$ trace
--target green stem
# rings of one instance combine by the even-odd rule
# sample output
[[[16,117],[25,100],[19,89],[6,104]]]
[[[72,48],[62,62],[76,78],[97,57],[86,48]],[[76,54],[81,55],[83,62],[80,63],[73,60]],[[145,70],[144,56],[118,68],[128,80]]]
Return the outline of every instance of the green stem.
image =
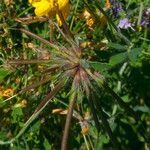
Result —
[[[88,143],[85,135],[83,135],[83,136],[87,150],[90,150],[89,145]]]
[[[21,12],[17,17],[20,17],[34,7],[30,6],[30,7]]]
[[[142,17],[143,9],[144,9],[143,2],[141,2],[140,5],[139,15],[137,25],[140,26]]]
[[[87,135],[91,148],[91,150],[94,150],[94,147],[90,137],[90,135]]]
[[[73,15],[70,26],[70,30],[72,30],[73,23],[75,18],[74,14],[76,14],[77,9],[79,2],[79,0],[77,0],[77,1],[74,12],[73,11]]]

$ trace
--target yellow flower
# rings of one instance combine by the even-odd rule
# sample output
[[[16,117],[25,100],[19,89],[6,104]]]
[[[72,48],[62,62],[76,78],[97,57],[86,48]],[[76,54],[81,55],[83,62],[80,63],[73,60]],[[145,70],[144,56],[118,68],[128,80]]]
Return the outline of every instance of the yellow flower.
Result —
[[[93,15],[85,8],[81,16],[84,20],[85,18],[86,24],[90,27],[92,27],[95,23],[95,19]],[[99,22],[96,23],[99,23],[100,27],[101,28],[105,27],[106,23],[107,25],[107,20],[105,16],[103,14],[99,15]]]
[[[13,95],[14,91],[12,88],[7,88],[9,89],[4,90],[2,94],[2,96],[7,97],[9,97]]]
[[[85,8],[81,17],[84,19],[85,19],[86,23],[89,27],[92,27],[94,24],[94,20],[95,22],[93,15],[92,17],[91,13],[86,9]]]
[[[94,23],[94,19],[92,18],[86,20],[86,24],[90,27],[92,27]]]
[[[62,14],[65,20],[67,18],[69,14],[70,8],[69,0],[29,0],[29,2],[34,8],[35,6],[35,12],[36,16],[47,16],[52,17],[56,15],[57,20],[59,25],[62,25],[61,19],[59,17],[57,13],[57,7],[56,7],[57,5]]]
[[[111,6],[110,0],[106,0],[106,7],[108,10]]]
[[[88,122],[86,120],[82,120],[84,121],[80,122],[81,129],[81,133],[84,135],[88,135],[90,131],[90,127]]]

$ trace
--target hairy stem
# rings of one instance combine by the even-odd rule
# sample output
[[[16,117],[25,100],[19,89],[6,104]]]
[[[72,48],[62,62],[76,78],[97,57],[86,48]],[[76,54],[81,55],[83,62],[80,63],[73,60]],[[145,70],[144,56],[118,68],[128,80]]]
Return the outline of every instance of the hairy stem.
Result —
[[[40,60],[34,59],[36,60],[11,60],[7,61],[8,64],[13,65],[18,65],[31,64],[36,64],[41,63],[39,64],[43,63],[47,63],[50,61],[48,60],[43,60],[45,59]]]
[[[74,92],[71,102],[70,100],[70,102],[68,111],[65,125],[63,136],[61,144],[61,150],[67,150],[67,144],[69,132],[70,127],[71,123],[71,120],[72,118],[74,105],[76,101],[76,96]]]
[[[30,36],[31,36],[36,39],[40,41],[44,44],[46,44],[46,45],[58,50],[60,48],[58,46],[52,43],[51,43],[47,40],[46,40],[43,38],[29,31],[22,28],[18,29],[15,30],[19,30],[24,33]]]

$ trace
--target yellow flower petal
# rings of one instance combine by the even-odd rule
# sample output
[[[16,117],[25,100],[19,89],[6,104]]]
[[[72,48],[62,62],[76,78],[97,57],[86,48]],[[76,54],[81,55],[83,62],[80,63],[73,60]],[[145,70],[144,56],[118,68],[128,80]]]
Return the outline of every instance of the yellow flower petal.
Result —
[[[32,2],[32,0],[29,0],[30,5]]]
[[[48,14],[52,7],[51,3],[46,0],[42,0],[39,2],[35,2],[31,4],[35,7],[35,13],[37,16],[41,16],[48,15]]]
[[[65,9],[68,4],[69,4],[69,0],[58,0],[57,2],[60,10]]]
[[[68,3],[61,11],[64,18],[66,20],[69,14],[70,10],[70,4]],[[59,26],[63,25],[62,24],[62,22],[58,14],[56,14],[56,18]]]
[[[40,2],[42,0],[28,0],[30,4],[34,5],[33,4],[33,3]]]

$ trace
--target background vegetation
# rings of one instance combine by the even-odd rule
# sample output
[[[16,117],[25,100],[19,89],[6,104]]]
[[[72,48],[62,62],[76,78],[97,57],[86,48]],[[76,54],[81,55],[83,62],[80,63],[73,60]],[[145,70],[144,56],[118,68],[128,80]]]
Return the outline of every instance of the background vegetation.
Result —
[[[148,150],[150,146],[149,144],[150,120],[150,71],[149,67],[150,61],[150,9],[148,0],[124,0],[118,1],[92,0],[71,0],[71,8],[69,16],[66,21],[69,29],[73,36],[73,41],[67,36],[66,31],[63,27],[58,27],[53,17],[52,22],[48,21],[47,18],[36,18],[34,14],[34,9],[29,4],[27,0],[1,0],[0,5],[0,102],[0,149],[23,150],[39,150],[60,149],[68,108],[75,91],[76,99],[71,126],[69,132],[68,149],[84,149],[107,150],[111,149],[140,150]],[[75,49],[80,48],[81,52],[81,56],[80,63],[83,68],[88,69],[95,75],[93,78],[89,74],[90,87],[86,88],[84,82],[87,79],[81,75],[80,85],[78,86],[76,76],[68,81],[65,72],[65,59],[57,56],[60,55],[54,48],[45,43],[44,39],[48,41],[52,40],[48,43],[56,45],[61,49],[72,49],[75,45]],[[30,122],[29,119],[33,113],[41,107],[41,102],[51,91],[53,91],[54,98],[40,113],[38,117],[34,116],[34,120]],[[64,78],[67,80],[67,84],[57,86]],[[75,86],[80,87],[78,90],[74,90]],[[75,55],[69,63],[76,59]],[[55,67],[55,64],[59,66],[58,71]],[[10,140],[16,137],[14,141]],[[88,89],[90,94],[87,94]]]

